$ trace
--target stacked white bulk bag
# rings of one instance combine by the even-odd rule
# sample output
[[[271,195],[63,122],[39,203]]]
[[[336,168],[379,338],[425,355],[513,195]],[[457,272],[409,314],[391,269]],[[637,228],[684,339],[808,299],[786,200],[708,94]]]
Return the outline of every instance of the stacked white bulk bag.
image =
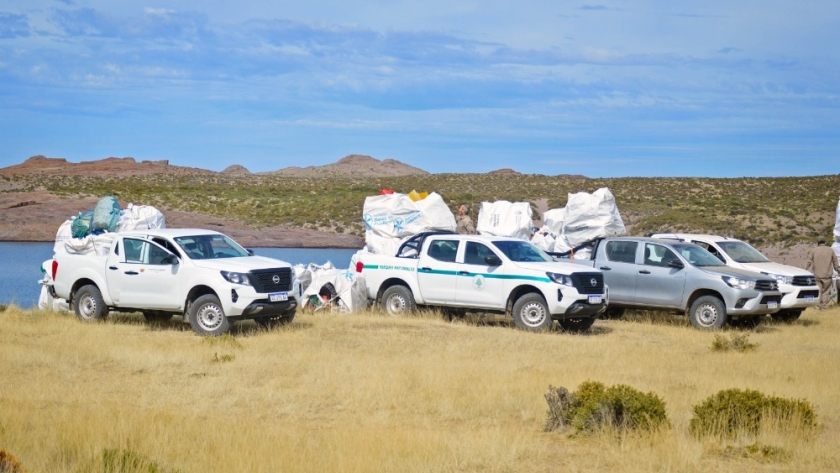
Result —
[[[115,231],[120,232],[135,230],[154,229],[165,228],[165,217],[158,209],[152,206],[144,205],[136,205],[129,203],[125,209],[121,212]]]
[[[565,208],[565,218],[563,226],[563,235],[569,246],[574,247],[598,238],[625,235],[626,230],[616,205],[614,197],[608,188],[600,188],[591,194],[584,192],[569,194],[567,204]]]
[[[394,255],[403,239],[424,231],[435,230],[456,231],[456,224],[454,216],[439,194],[433,192],[421,200],[413,201],[408,195],[398,193],[370,196],[365,199],[363,210],[363,218],[366,230],[365,235],[366,249],[372,253]]]
[[[543,215],[543,227],[556,234],[562,234],[565,221],[565,208],[561,207],[562,208],[547,210]]]
[[[833,232],[834,236],[834,242],[831,247],[840,259],[840,201],[839,199],[836,211],[836,220],[834,230]]]
[[[317,310],[322,307],[328,306],[333,309],[337,309],[341,313],[350,313],[367,308],[367,291],[364,277],[352,270],[332,269],[327,269],[312,273],[312,281],[302,293],[302,308],[313,307]]]
[[[494,202],[482,202],[476,225],[476,230],[478,234],[518,238],[524,240],[530,240],[533,225],[531,205],[527,202],[521,202],[498,201]]]

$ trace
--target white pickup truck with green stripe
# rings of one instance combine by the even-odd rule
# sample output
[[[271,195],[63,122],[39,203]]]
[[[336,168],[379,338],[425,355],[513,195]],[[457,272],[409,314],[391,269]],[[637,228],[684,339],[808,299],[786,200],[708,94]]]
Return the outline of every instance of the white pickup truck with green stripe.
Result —
[[[575,331],[587,330],[608,305],[608,289],[599,270],[582,270],[579,265],[558,262],[528,242],[516,239],[481,235],[463,235],[445,232],[426,232],[414,236],[403,243],[395,256],[365,254],[357,261],[356,270],[364,274],[369,298],[382,305],[383,309],[392,314],[414,310],[417,305],[466,310],[477,310],[510,314],[518,327],[534,331],[549,329],[556,319],[564,329]]]

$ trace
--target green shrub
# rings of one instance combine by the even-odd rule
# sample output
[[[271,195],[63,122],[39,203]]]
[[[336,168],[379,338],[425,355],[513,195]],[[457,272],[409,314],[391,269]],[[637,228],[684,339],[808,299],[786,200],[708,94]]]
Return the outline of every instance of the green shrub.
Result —
[[[689,429],[692,434],[698,437],[706,435],[729,437],[736,437],[740,435],[755,435],[759,433],[764,422],[775,421],[789,428],[810,431],[816,427],[816,416],[810,403],[804,400],[767,396],[758,391],[748,390],[730,389],[721,391],[693,407],[694,415],[689,424]]]
[[[623,385],[615,385],[608,388],[601,383],[588,381],[581,384],[576,393],[569,393],[567,389],[562,387],[558,388],[551,386],[545,397],[548,404],[548,412],[545,431],[563,430],[570,427],[576,432],[591,433],[605,427],[615,428],[620,431],[637,430],[652,430],[668,423],[664,402],[654,393],[643,393],[629,386]]]
[[[157,463],[136,452],[128,450],[105,449],[102,455],[103,473],[157,473],[176,472],[179,470],[171,470],[160,467]]]
[[[4,312],[7,308],[7,305],[4,304],[0,304],[0,312]]]
[[[711,348],[712,351],[722,351],[724,352],[732,350],[743,353],[749,351],[754,351],[758,346],[758,344],[750,342],[747,334],[737,335],[731,335],[729,339],[728,339],[722,335],[716,334],[712,343]]]

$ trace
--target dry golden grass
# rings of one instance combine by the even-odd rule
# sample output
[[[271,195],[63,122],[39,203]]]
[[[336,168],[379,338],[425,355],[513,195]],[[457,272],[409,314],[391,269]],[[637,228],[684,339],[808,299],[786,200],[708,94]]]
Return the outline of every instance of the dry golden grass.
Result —
[[[668,315],[631,315],[628,320],[600,321],[584,336],[555,331],[536,335],[517,330],[501,320],[476,318],[449,322],[434,313],[396,319],[374,312],[350,315],[301,313],[291,326],[268,333],[249,322],[238,325],[232,335],[214,339],[197,338],[180,319],[156,326],[147,325],[139,315],[113,316],[106,323],[82,324],[70,315],[9,308],[0,314],[0,449],[12,453],[29,472],[145,471],[220,472],[330,471],[355,472],[557,471],[690,472],[837,471],[840,466],[840,369],[840,310],[806,312],[798,323],[786,325],[767,324],[747,333],[757,349],[746,353],[712,351],[713,334],[698,331]],[[626,384],[664,398],[672,427],[653,434],[572,438],[564,434],[543,432],[547,406],[543,397],[550,385],[575,389],[584,380]],[[774,428],[756,438],[733,441],[695,440],[687,432],[693,405],[726,388],[752,389],[777,396],[808,399],[814,406],[822,427],[813,438]],[[107,465],[107,451],[145,460],[146,467],[116,469]]]

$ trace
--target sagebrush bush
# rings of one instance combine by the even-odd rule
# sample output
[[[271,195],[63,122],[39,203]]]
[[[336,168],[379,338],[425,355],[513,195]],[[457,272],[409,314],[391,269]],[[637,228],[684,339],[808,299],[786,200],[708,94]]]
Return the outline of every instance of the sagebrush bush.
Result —
[[[749,351],[754,351],[758,346],[758,344],[749,341],[749,337],[747,334],[737,335],[733,335],[728,339],[722,335],[716,334],[712,343],[711,348],[712,351],[729,351],[731,350],[743,353]]]
[[[804,400],[767,396],[758,391],[750,390],[728,389],[719,392],[693,407],[694,414],[689,425],[690,432],[697,437],[708,435],[712,436],[735,437],[742,435],[757,435],[765,422],[776,422],[790,429],[810,431],[816,427],[816,415],[810,403]]]
[[[598,382],[587,381],[581,384],[575,393],[570,393],[566,388],[549,386],[549,390],[545,397],[548,404],[548,412],[545,430],[550,431],[572,428],[575,432],[586,433],[595,432],[602,428],[614,428],[620,431],[637,430],[652,430],[668,423],[664,402],[654,393],[643,393],[627,385],[615,385],[608,388]]]

